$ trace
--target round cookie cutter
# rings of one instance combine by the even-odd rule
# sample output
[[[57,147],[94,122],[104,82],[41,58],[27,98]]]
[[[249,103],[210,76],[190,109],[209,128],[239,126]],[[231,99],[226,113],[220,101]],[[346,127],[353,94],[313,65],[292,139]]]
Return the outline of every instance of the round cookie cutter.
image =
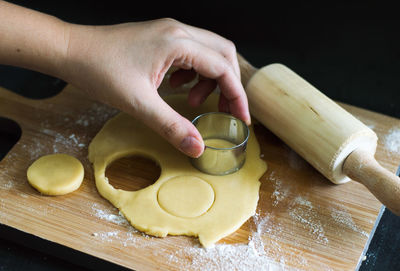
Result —
[[[244,164],[246,156],[246,149],[250,131],[247,125],[241,120],[236,118],[229,114],[220,112],[209,112],[196,117],[192,122],[201,134],[205,144],[205,149],[202,155],[198,158],[190,158],[192,165],[199,170],[207,174],[216,175],[225,175],[233,173],[240,169]]]

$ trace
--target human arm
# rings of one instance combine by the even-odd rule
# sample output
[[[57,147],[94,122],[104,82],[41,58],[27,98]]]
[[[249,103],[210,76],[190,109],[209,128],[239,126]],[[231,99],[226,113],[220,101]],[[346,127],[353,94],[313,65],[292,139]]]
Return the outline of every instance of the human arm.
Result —
[[[108,26],[87,26],[70,24],[50,16],[4,2],[0,2],[0,63],[24,67],[52,75],[60,78],[87,92],[91,97],[125,111],[146,124],[164,137],[172,144],[186,154],[195,157],[202,153],[204,145],[200,135],[193,125],[167,105],[158,95],[157,89],[170,66],[181,68],[171,76],[170,83],[175,87],[192,79],[195,71],[202,75],[199,83],[194,86],[189,95],[189,103],[194,106],[200,104],[212,91],[218,82],[221,91],[220,110],[227,111],[250,124],[250,118],[245,93],[241,84],[235,49],[231,42],[211,32],[183,24],[172,19],[168,19]]]

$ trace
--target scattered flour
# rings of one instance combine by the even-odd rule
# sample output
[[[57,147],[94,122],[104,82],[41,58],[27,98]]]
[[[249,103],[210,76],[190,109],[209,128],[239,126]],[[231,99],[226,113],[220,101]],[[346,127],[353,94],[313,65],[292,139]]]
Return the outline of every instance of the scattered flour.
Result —
[[[355,232],[357,232],[366,237],[369,237],[369,234],[361,229],[360,228],[360,227],[356,225],[352,218],[351,214],[344,209],[338,209],[331,207],[330,210],[331,212],[331,216],[336,223],[338,223],[342,226],[350,229],[354,231]]]
[[[218,244],[210,248],[204,248],[197,246],[186,247],[179,250],[174,253],[169,255],[168,260],[181,270],[193,270],[222,271],[226,270],[239,271],[246,271],[259,270],[263,271],[282,270],[307,270],[307,260],[298,253],[291,255],[291,262],[297,264],[297,268],[290,267],[286,264],[287,260],[283,254],[280,245],[272,240],[266,240],[265,236],[273,231],[279,232],[276,225],[271,220],[270,216],[261,217],[257,213],[253,218],[255,229],[249,238],[248,244],[237,244],[233,245],[225,244]]]
[[[309,270],[307,259],[303,255],[304,252],[299,250],[288,251],[280,246],[279,237],[282,231],[282,225],[278,222],[273,220],[273,216],[268,214],[264,216],[257,214],[252,218],[251,233],[247,244],[218,244],[206,249],[202,247],[197,243],[184,246],[174,251],[161,249],[157,247],[151,250],[154,256],[162,257],[166,259],[167,263],[171,264],[178,270],[192,270],[223,271],[227,270],[238,271],[251,271],[255,270],[260,271],[291,270]],[[158,238],[146,235],[132,228],[127,231],[123,230],[102,231],[92,232],[92,237],[103,242],[112,243],[116,242],[125,247],[143,248],[156,246],[156,243],[150,241]],[[126,221],[121,222],[121,218],[110,212],[101,210],[96,204],[92,207],[96,216],[102,219],[116,223],[121,223],[125,225]],[[295,202],[308,207],[313,205],[310,202],[299,197]],[[295,267],[289,266],[289,263]]]
[[[276,235],[281,232],[281,225],[272,221],[269,215],[263,216],[256,214],[253,218],[252,232],[248,240],[248,244],[219,244],[207,249],[201,247],[198,243],[183,247],[173,252],[167,250],[153,249],[153,253],[166,258],[169,263],[179,268],[179,270],[206,270],[210,271],[229,270],[235,271],[270,270],[307,270],[307,268],[299,269],[307,265],[307,260],[298,253],[294,253],[287,259],[288,252],[282,254],[282,249],[278,242],[271,239],[265,239],[265,236]],[[119,243],[125,247],[132,247],[141,248],[153,246],[154,243],[144,239],[158,239],[139,232],[132,227],[129,227],[128,231],[123,230],[101,231],[91,233],[94,238],[103,242],[115,242]],[[118,216],[110,211],[102,210],[98,204],[93,204],[92,209],[96,217],[120,225],[129,225],[128,221],[120,214]],[[297,269],[287,267],[288,260],[292,263],[297,263],[298,267]]]
[[[111,222],[118,225],[124,226],[127,230],[100,231],[91,233],[93,237],[104,242],[112,243],[113,242],[117,242],[126,247],[130,246],[143,248],[144,247],[152,246],[154,244],[149,241],[143,241],[143,239],[151,239],[149,240],[156,238],[147,235],[133,228],[130,224],[120,212],[117,215],[105,210],[101,209],[96,203],[91,206],[95,216],[106,221]]]
[[[98,240],[109,243],[114,243],[116,242],[120,244],[125,247],[130,247],[143,248],[155,245],[151,240],[156,238],[142,233],[138,231],[131,227],[128,231],[121,231],[117,230],[109,231],[102,231],[94,232],[90,235]],[[150,239],[148,240],[142,240],[144,239]]]
[[[148,243],[147,247],[148,246],[151,245],[151,242],[143,242],[142,238],[146,238],[135,230],[131,230],[127,232],[117,231],[107,231],[109,232],[103,231],[95,232],[91,234],[93,237],[104,242],[110,243],[117,242],[121,244],[122,246],[127,247],[146,247],[146,243]],[[140,241],[141,239],[141,242],[137,242]]]
[[[274,190],[271,195],[271,197],[273,200],[272,205],[275,206],[276,206],[287,197],[290,191],[290,190],[289,186],[283,186],[281,180],[275,176],[275,172],[273,171],[272,171],[269,177],[269,180],[273,181],[274,189]]]
[[[20,196],[23,198],[28,198],[29,196],[27,194],[19,193],[19,197]]]
[[[93,233],[93,236],[99,237],[102,241],[111,242],[118,236],[120,232],[118,231],[112,231],[108,232],[99,232]]]
[[[78,158],[85,158],[85,154],[81,151],[89,144],[91,136],[90,133],[98,130],[104,123],[106,121],[118,112],[118,110],[102,104],[94,103],[82,114],[78,115],[78,117],[66,115],[61,116],[54,120],[44,118],[40,125],[40,132],[48,136],[44,140],[42,136],[32,137],[30,141],[20,147],[29,154],[32,161],[35,160],[41,156],[54,153],[67,153],[77,157]],[[90,130],[83,128],[93,126]],[[66,114],[70,114],[72,113],[66,112]]]
[[[47,128],[43,128],[39,130],[44,134],[49,136],[46,141],[41,138],[32,137],[32,141],[26,144],[21,145],[22,150],[26,152],[30,157],[31,161],[35,160],[41,156],[56,153],[68,153],[75,156],[82,156],[81,147],[87,145],[84,144],[89,140],[85,135],[81,136],[78,136],[74,134],[64,135],[53,130]],[[52,144],[44,144],[44,142],[49,142]]]
[[[32,142],[29,144],[23,144],[21,147],[23,151],[29,155],[31,161],[35,160],[41,156],[45,155],[46,154],[52,153],[50,148],[47,146],[43,144],[36,138],[32,138]]]
[[[0,188],[5,190],[9,190],[13,188],[14,187],[14,183],[10,180],[1,184],[0,185],[1,185]]]
[[[328,244],[329,242],[328,238],[325,235],[325,231],[321,220],[318,213],[314,208],[311,202],[304,198],[299,196],[294,199],[291,207],[289,213],[290,217],[299,222],[303,225],[304,229],[307,229],[312,237],[319,243],[324,244]]]
[[[400,128],[392,128],[386,136],[385,135],[384,142],[385,146],[388,151],[395,153],[399,153],[400,151]]]
[[[75,120],[75,124],[80,125],[78,126],[86,127],[94,125],[99,123],[103,123],[118,112],[118,110],[107,106],[102,104],[94,103],[93,103],[90,108],[88,108],[84,114],[80,115],[78,119]]]
[[[115,224],[120,225],[126,226],[130,225],[129,223],[123,215],[119,212],[118,215],[112,213],[108,211],[100,209],[98,205],[97,204],[93,204],[92,209],[94,211],[94,215],[99,218]]]
[[[86,142],[86,138],[85,136],[81,137],[77,137],[74,133],[68,136],[64,136],[61,134],[57,134],[53,145],[53,151],[54,153],[61,152],[65,152],[67,148],[68,149],[77,152],[79,152],[79,150],[73,147],[81,145],[80,141],[83,140]]]
[[[72,140],[77,146],[79,143],[75,135],[76,134],[71,134],[68,138]]]

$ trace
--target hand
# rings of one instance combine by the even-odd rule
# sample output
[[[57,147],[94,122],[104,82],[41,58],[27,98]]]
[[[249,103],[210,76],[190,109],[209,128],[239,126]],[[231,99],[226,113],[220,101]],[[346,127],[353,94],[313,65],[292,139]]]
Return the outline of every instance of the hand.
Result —
[[[189,104],[193,106],[200,105],[215,88],[218,83],[221,90],[219,110],[228,112],[250,124],[250,117],[246,95],[240,81],[240,72],[237,60],[236,51],[233,43],[211,32],[184,24],[171,19],[159,19],[161,20],[106,26],[93,26],[67,25],[68,48],[66,54],[64,68],[59,77],[75,85],[96,99],[125,111],[143,122],[161,135],[179,150],[192,157],[197,157],[201,155],[204,149],[204,143],[200,134],[190,121],[180,115],[165,103],[158,94],[157,90],[169,68],[176,65],[179,69],[171,75],[170,82],[171,86],[179,86],[192,80],[199,72],[201,80],[191,89],[188,98]]]

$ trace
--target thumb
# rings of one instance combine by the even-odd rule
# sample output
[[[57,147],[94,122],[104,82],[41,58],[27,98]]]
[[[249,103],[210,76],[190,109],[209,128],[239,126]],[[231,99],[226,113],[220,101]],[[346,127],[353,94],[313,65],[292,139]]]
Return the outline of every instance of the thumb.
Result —
[[[151,102],[146,105],[144,112],[146,112],[141,119],[144,123],[163,137],[175,147],[188,156],[196,158],[202,154],[204,150],[204,143],[200,134],[193,124],[174,110],[160,97],[156,96]]]

